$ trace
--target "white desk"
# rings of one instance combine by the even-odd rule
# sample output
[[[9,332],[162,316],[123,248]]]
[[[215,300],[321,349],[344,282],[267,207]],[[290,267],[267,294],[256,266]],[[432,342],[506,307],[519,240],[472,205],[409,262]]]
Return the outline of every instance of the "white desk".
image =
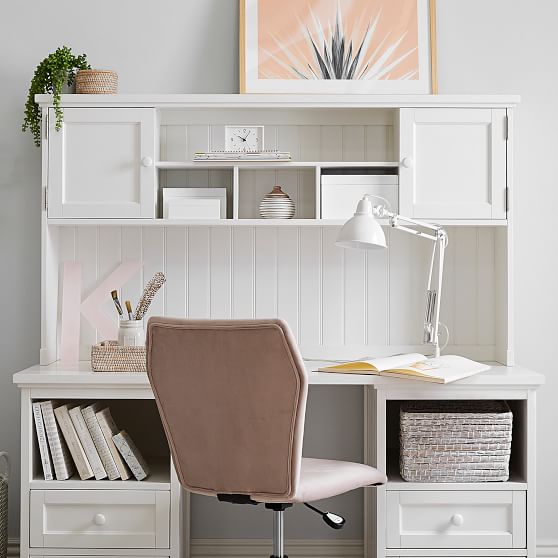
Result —
[[[460,556],[508,556],[535,558],[535,390],[545,381],[542,375],[519,366],[507,367],[495,364],[488,372],[447,385],[369,375],[339,374],[312,372],[328,362],[307,361],[310,384],[335,386],[362,385],[365,399],[365,461],[387,472],[390,481],[385,487],[365,490],[365,556],[381,558],[389,556],[441,557]],[[32,401],[39,399],[106,399],[123,415],[136,405],[140,405],[144,421],[153,418],[153,437],[164,437],[146,373],[91,373],[88,363],[70,366],[57,363],[47,366],[35,366],[14,375],[14,381],[21,389],[22,474],[21,487],[21,556],[76,555],[87,553],[105,557],[118,555],[183,557],[189,555],[189,502],[182,492],[167,453],[153,458],[153,475],[142,483],[115,481],[44,481],[37,456],[31,408]],[[514,412],[514,430],[510,481],[503,483],[405,483],[399,475],[397,456],[397,423],[399,402],[411,399],[506,399]],[[91,516],[139,499],[143,501],[150,519],[146,525],[128,526],[117,540],[102,529],[77,528],[73,516],[77,505],[84,507]],[[462,526],[445,526],[457,512],[466,518]],[[145,440],[156,449],[162,440]],[[30,506],[31,496],[43,505]],[[60,522],[67,522],[67,531],[60,531]],[[160,536],[167,526],[170,538]]]

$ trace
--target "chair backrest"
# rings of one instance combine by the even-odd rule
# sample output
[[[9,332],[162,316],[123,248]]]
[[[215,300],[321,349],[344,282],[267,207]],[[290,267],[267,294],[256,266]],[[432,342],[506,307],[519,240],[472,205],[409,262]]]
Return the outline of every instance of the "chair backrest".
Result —
[[[148,374],[169,444],[179,480],[183,487],[193,492],[210,495],[225,494],[241,494],[275,502],[293,496],[299,482],[307,389],[307,374],[295,341],[286,323],[280,320],[186,320],[154,317],[149,320],[146,341]]]

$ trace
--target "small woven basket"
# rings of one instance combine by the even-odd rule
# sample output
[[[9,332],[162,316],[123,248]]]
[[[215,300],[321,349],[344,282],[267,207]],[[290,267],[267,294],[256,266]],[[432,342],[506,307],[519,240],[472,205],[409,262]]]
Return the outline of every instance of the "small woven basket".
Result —
[[[507,404],[501,401],[415,401],[402,404],[400,410],[400,472],[403,480],[415,482],[471,482],[504,481],[508,480],[512,437],[512,414]]]
[[[0,452],[0,462],[4,460],[5,466],[5,471],[0,471],[0,558],[7,558],[8,529],[8,483],[10,466],[7,453],[5,452]]]
[[[94,372],[146,372],[146,351],[145,346],[121,346],[115,341],[109,340],[92,346],[91,351],[91,367]]]
[[[75,80],[75,88],[77,94],[116,94],[118,89],[118,75],[115,71],[91,69],[92,70],[81,70],[77,72]]]

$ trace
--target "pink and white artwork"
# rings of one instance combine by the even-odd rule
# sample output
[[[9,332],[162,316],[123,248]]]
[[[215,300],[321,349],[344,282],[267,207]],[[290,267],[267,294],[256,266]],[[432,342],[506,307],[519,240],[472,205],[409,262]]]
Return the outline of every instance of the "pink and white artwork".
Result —
[[[432,93],[431,67],[430,20],[433,0],[243,0],[241,7],[241,92],[258,93]]]

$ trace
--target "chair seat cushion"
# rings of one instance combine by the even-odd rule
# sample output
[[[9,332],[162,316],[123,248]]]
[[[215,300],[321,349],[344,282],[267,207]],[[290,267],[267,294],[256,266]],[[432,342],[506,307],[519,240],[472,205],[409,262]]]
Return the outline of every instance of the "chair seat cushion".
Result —
[[[332,460],[308,458],[302,458],[299,485],[293,497],[283,503],[295,503],[310,502],[335,496],[363,487],[384,484],[387,480],[386,476],[373,467],[358,463]]]

